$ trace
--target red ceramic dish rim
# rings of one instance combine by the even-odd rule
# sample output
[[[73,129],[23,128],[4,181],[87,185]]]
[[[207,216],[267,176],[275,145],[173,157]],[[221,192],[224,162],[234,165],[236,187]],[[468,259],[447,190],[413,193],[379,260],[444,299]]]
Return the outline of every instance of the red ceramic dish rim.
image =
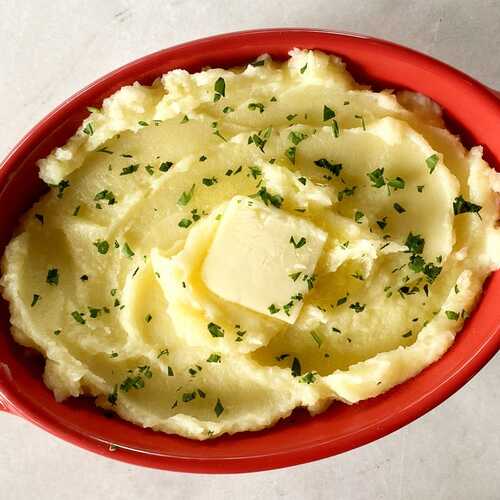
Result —
[[[298,464],[344,452],[377,439],[407,424],[430,410],[450,396],[479,371],[498,350],[500,342],[500,329],[498,324],[478,351],[474,352],[463,365],[432,391],[399,412],[389,415],[376,426],[369,426],[361,430],[354,436],[347,436],[332,443],[326,440],[307,448],[271,454],[263,451],[261,455],[227,458],[214,466],[208,457],[205,461],[146,453],[136,450],[120,448],[110,454],[97,439],[60,425],[56,420],[46,415],[41,416],[35,406],[0,381],[0,408],[23,417],[55,435],[78,446],[103,455],[134,464],[171,470],[195,472],[249,472]],[[114,82],[122,80],[124,74],[137,75],[142,67],[143,74],[159,57],[167,58],[185,50],[194,52],[208,43],[226,43],[230,41],[251,44],[259,38],[286,36],[291,38],[290,47],[294,47],[293,36],[311,35],[364,39],[368,43],[373,43],[390,50],[395,58],[416,60],[440,73],[446,78],[470,85],[484,103],[497,109],[500,121],[500,103],[486,87],[464,74],[445,64],[419,53],[392,43],[360,35],[311,29],[292,28],[283,29],[256,30],[226,34],[193,41],[154,53],[125,65],[91,84],[65,101],[36,125],[31,130],[13,149],[0,166],[0,186],[6,185],[8,177],[33,146],[70,111],[90,104],[91,95],[98,95],[108,88],[110,95],[115,89]]]

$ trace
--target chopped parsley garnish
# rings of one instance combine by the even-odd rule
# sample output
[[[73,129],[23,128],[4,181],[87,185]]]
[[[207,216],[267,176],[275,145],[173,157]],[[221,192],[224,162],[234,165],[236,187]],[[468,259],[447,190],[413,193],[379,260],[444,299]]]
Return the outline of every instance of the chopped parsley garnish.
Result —
[[[158,353],[157,358],[158,359],[163,356],[166,355],[168,356],[169,354],[169,350],[170,349],[166,348],[164,349],[163,349]]]
[[[285,353],[283,354],[282,354],[275,356],[275,360],[280,361],[282,361],[290,356],[289,354]]]
[[[318,160],[314,161],[314,164],[319,167],[327,170],[332,174],[336,176],[339,176],[340,172],[342,169],[342,164],[334,164],[330,163],[327,159],[323,158]]]
[[[423,251],[425,243],[425,240],[418,234],[414,235],[411,231],[406,240],[405,244],[408,248],[411,253],[417,254],[421,254]]]
[[[301,68],[300,69],[300,73],[303,74],[306,70],[308,65],[307,63]]]
[[[425,261],[422,256],[414,254],[410,256],[410,260],[408,266],[410,269],[416,273],[423,272],[425,265]]]
[[[292,363],[291,368],[291,372],[293,377],[296,377],[301,375],[301,366],[300,362],[298,358],[294,357]]]
[[[149,312],[145,317],[145,322],[147,323],[151,322],[151,321],[153,317]]]
[[[399,189],[404,189],[405,187],[405,180],[398,176],[396,178],[388,180],[387,183],[388,186],[394,188],[395,191]]]
[[[130,258],[134,256],[135,254],[133,250],[130,247],[126,241],[122,246],[122,254]]]
[[[313,372],[307,372],[304,376],[303,375],[299,381],[301,383],[303,383],[310,384],[315,382],[316,378],[316,374]]]
[[[335,118],[336,115],[334,110],[333,110],[326,105],[324,105],[323,112],[323,121],[327,121],[332,118]]]
[[[46,281],[49,285],[52,285],[57,286],[59,282],[59,275],[57,267],[52,269],[49,269],[47,274]]]
[[[184,206],[186,206],[191,200],[192,199],[195,187],[194,183],[189,191],[184,191],[179,198],[177,202],[177,204]]]
[[[212,178],[203,178],[202,181],[203,185],[209,187],[217,183],[218,182],[216,178],[214,177],[210,177]]]
[[[270,314],[275,314],[279,312],[281,310],[275,304],[271,304],[268,308]]]
[[[92,136],[94,132],[94,128],[92,122],[88,122],[86,126],[84,127],[83,132],[88,135],[91,136]]]
[[[364,217],[364,213],[358,210],[359,211],[356,211],[354,215],[354,219],[356,223],[361,224]]]
[[[114,154],[113,151],[109,150],[107,147],[103,147],[99,149],[98,148],[97,152],[108,154]]]
[[[35,214],[35,218],[42,224],[44,223],[44,216],[41,214]]]
[[[32,302],[31,303],[31,307],[34,307],[36,305],[40,298],[40,295],[36,294],[33,294]]]
[[[264,105],[261,103],[255,103],[253,102],[248,104],[248,109],[252,111],[259,110],[260,114],[264,112]]]
[[[118,386],[116,383],[113,390],[113,392],[108,395],[107,399],[109,403],[113,406],[115,406],[118,398]]]
[[[355,118],[361,120],[362,127],[364,131],[366,131],[366,127],[364,117],[361,115],[355,115]]]
[[[306,238],[304,237],[299,237],[301,238],[297,241],[295,241],[294,236],[291,236],[289,242],[293,245],[295,249],[299,249],[300,248],[306,244]]]
[[[347,301],[348,297],[347,295],[343,297],[342,297],[337,300],[336,305],[339,306],[345,304]]]
[[[423,191],[425,186],[423,185],[418,185],[417,187],[417,191],[420,193],[424,192]]]
[[[304,275],[302,280],[306,282],[307,282],[308,288],[310,291],[314,286],[314,284],[316,280],[317,276],[314,274],[310,275]]]
[[[174,374],[173,370],[169,365],[167,368],[167,376],[174,376]]]
[[[256,147],[257,147],[263,152],[264,152],[264,148],[272,132],[272,127],[269,127],[265,129],[258,132],[258,134],[254,134],[250,136],[248,140],[248,144],[250,144],[254,143]]]
[[[284,200],[282,199],[284,198],[279,195],[274,195],[270,194],[264,186],[262,187],[261,187],[257,194],[265,204],[267,206],[272,205],[277,208],[280,208]]]
[[[217,417],[218,417],[223,413],[224,409],[224,407],[219,398],[217,398],[217,400],[216,404],[214,408],[214,411]]]
[[[85,319],[83,317],[83,313],[81,313],[75,310],[75,311],[72,312],[71,315],[76,322],[83,325],[84,324],[86,323]]]
[[[352,188],[346,188],[338,193],[338,201],[341,202],[345,197],[349,197],[354,195],[355,191],[357,188],[357,186],[353,186]]]
[[[218,325],[212,322],[210,322],[207,326],[209,333],[210,331],[211,336],[216,338],[219,337],[224,337],[224,332],[222,328]]]
[[[406,209],[399,204],[398,203],[394,203],[393,206],[396,211],[400,214],[406,212]]]
[[[132,389],[143,389],[145,386],[145,378],[152,378],[152,372],[150,366],[146,365],[137,367],[135,371],[129,370],[130,375],[120,384],[120,391],[127,392]]]
[[[411,330],[402,335],[403,338],[407,338],[411,336],[412,336],[412,332]]]
[[[285,150],[285,154],[292,164],[295,164],[296,152],[296,146],[291,146]]]
[[[362,274],[358,271],[355,272],[355,273],[351,275],[352,277],[361,281],[364,281],[364,278]]]
[[[300,132],[295,131],[291,131],[288,136],[288,140],[289,140],[295,145],[297,145],[308,137],[308,135]]]
[[[277,102],[277,98],[274,96],[273,96],[270,98],[270,102]]]
[[[355,311],[357,313],[363,312],[367,304],[363,304],[363,305],[358,302],[351,304],[349,307]]]
[[[456,312],[451,310],[446,310],[445,313],[448,319],[457,321],[459,318],[459,313]]]
[[[221,355],[218,353],[213,353],[207,358],[206,362],[213,363],[220,363],[221,361]]]
[[[295,281],[299,278],[302,273],[303,272],[298,272],[290,274],[289,273],[289,277],[294,281]]]
[[[253,178],[256,179],[263,174],[260,168],[256,166],[250,166],[248,167]]]
[[[61,180],[57,186],[58,190],[57,196],[59,199],[63,198],[63,194],[65,189],[67,189],[70,185],[69,181],[65,180]]]
[[[306,185],[307,181],[308,180],[304,177],[300,177],[297,179],[301,184]]]
[[[292,121],[294,119],[299,115],[297,114],[290,114],[285,118],[289,121]]]
[[[75,209],[72,215],[74,216],[78,216],[80,209],[80,205],[78,205]]]
[[[92,307],[89,306],[88,308],[90,317],[93,318],[97,318],[101,313],[101,309]]]
[[[214,89],[215,93],[213,99],[215,103],[223,97],[225,97],[225,80],[221,77],[219,77],[216,81],[214,85]]]
[[[335,138],[338,138],[340,134],[340,129],[337,120],[333,119],[335,120],[332,120],[332,131],[334,135]]]
[[[385,183],[384,174],[384,168],[376,168],[376,169],[369,173],[367,175],[372,183],[371,187],[379,188],[384,186],[386,182]]]
[[[379,229],[384,229],[386,227],[387,223],[387,217],[385,216],[380,220],[376,221],[377,225],[381,228]]]
[[[60,329],[55,329],[57,330],[54,330],[53,334],[56,336],[60,335],[61,331]]]
[[[128,175],[134,173],[138,170],[139,166],[139,164],[132,164],[128,166],[123,168],[120,174],[120,176]]]
[[[189,117],[186,115],[185,114],[180,123],[183,124],[189,122]]]
[[[230,107],[231,106],[227,106],[225,107],[224,107],[222,111],[224,112],[222,113],[228,114],[226,113],[234,112],[234,108]]]
[[[112,191],[110,191],[106,189],[98,193],[94,196],[94,201],[99,201],[104,200],[108,202],[108,205],[112,205],[116,203],[116,199]]]
[[[457,215],[465,213],[477,213],[479,217],[479,212],[482,208],[481,206],[465,200],[462,195],[454,199],[453,206],[454,215]]]
[[[179,221],[178,226],[182,228],[188,228],[192,223],[192,221],[190,219],[184,218]]]
[[[310,332],[310,334],[313,339],[318,346],[320,348],[323,342],[323,339],[319,336],[317,332],[313,330],[313,331]]]
[[[153,166],[148,164],[144,167],[147,172],[149,175],[153,175],[154,173],[154,168]]]
[[[439,158],[437,154],[434,154],[430,156],[425,160],[427,166],[429,170],[429,173],[432,174],[439,160]]]
[[[442,267],[437,266],[432,263],[429,263],[424,267],[423,272],[426,276],[428,282],[432,284],[434,281],[439,275],[442,269]]]
[[[173,163],[174,162],[167,161],[160,163],[159,170],[162,172],[166,172],[172,167]]]

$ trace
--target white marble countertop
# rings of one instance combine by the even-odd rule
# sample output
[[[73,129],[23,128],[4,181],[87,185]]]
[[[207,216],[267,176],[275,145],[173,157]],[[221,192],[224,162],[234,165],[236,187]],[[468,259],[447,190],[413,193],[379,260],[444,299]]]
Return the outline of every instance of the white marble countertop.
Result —
[[[257,27],[304,26],[358,32],[392,40],[428,53],[463,70],[492,87],[500,88],[500,5],[498,0],[443,0],[408,2],[389,0],[274,0],[203,0],[142,0],[86,0],[80,1],[0,0],[0,83],[2,136],[0,151],[1,158],[31,126],[65,98],[103,74],[142,55],[185,41],[213,34]],[[238,498],[243,499],[344,499],[348,500],[397,499],[411,500],[430,499],[500,499],[500,391],[499,387],[500,361],[498,355],[471,382],[440,406],[410,425],[376,442],[340,456],[283,470],[235,476],[190,475],[143,469],[102,458],[63,442],[15,416],[0,413],[0,500],[114,499],[136,498],[201,499]]]

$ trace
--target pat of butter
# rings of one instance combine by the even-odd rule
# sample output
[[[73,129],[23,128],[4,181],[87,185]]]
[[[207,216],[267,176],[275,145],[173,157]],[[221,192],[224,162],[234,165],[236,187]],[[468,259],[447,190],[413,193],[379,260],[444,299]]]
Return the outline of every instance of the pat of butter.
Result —
[[[314,271],[328,234],[309,221],[287,213],[277,208],[269,207],[257,200],[237,195],[228,204],[203,264],[202,271],[202,279],[211,291],[224,299],[238,304],[252,310],[293,324],[300,313],[305,296],[314,285],[315,279]]]

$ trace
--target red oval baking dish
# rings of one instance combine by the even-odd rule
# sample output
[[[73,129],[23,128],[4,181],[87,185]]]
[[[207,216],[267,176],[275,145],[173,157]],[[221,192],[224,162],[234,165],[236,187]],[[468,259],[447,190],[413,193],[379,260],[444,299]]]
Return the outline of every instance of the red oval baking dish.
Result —
[[[199,442],[140,428],[117,418],[111,418],[96,408],[90,399],[75,399],[58,404],[42,381],[43,360],[39,356],[16,345],[9,334],[9,316],[6,302],[0,303],[0,408],[25,418],[56,436],[96,453],[133,464],[169,470],[204,473],[231,473],[257,471],[293,465],[341,453],[379,438],[407,424],[439,404],[467,382],[499,350],[500,338],[500,272],[496,272],[486,283],[482,299],[453,346],[441,359],[414,378],[379,397],[351,406],[335,402],[325,413],[313,418],[300,409],[271,429],[227,436],[211,441]],[[163,73],[175,68],[197,71],[206,66],[228,67],[250,61],[263,52],[282,60],[293,47],[316,49],[341,56],[357,79],[378,88],[405,88],[428,95],[444,108],[448,127],[460,134],[466,145],[483,144],[486,159],[498,169],[500,162],[500,100],[486,87],[464,74],[432,58],[392,43],[363,36],[307,29],[268,29],[225,34],[190,42],[149,55],[124,66],[93,83],[67,100],[35,126],[18,144],[0,165],[0,252],[4,249],[21,215],[44,191],[35,162],[68,139],[87,114],[86,106],[99,106],[102,100],[124,85],[137,81],[147,84]]]

